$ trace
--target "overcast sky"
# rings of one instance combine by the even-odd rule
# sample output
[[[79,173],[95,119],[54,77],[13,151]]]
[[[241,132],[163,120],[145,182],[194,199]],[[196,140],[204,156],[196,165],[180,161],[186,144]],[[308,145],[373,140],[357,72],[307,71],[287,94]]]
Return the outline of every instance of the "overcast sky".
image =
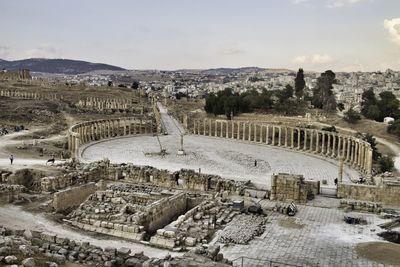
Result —
[[[111,64],[131,69],[170,69],[193,68],[236,67],[252,66],[295,69],[301,66],[307,70],[362,71],[392,69],[400,70],[400,0],[195,0],[51,0],[0,0],[0,58],[10,60],[35,57],[78,59]]]

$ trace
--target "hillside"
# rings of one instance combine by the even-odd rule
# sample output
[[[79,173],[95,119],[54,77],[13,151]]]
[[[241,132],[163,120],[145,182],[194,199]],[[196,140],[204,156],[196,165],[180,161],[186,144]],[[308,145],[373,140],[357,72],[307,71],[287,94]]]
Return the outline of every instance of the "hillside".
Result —
[[[53,59],[33,58],[31,59],[27,59],[11,61],[1,60],[0,58],[0,69],[15,70],[24,69],[28,69],[32,72],[56,73],[63,74],[77,74],[84,73],[92,71],[101,70],[112,70],[116,71],[125,69],[119,67],[106,64],[98,63],[94,63],[83,61],[78,60],[62,59]]]

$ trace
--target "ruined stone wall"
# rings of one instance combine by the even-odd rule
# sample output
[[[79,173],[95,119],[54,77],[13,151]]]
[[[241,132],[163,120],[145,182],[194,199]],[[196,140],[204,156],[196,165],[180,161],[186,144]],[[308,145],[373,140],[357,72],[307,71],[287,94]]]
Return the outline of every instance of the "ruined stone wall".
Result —
[[[191,134],[215,137],[224,138],[281,147],[318,155],[339,160],[341,157],[345,163],[365,174],[369,183],[371,182],[372,158],[372,149],[369,143],[359,138],[352,136],[340,134],[333,132],[297,127],[293,127],[278,125],[272,125],[265,122],[254,122],[234,120],[210,119],[193,119],[188,121],[187,115],[184,119],[184,125]]]
[[[278,201],[292,201],[300,203],[304,203],[307,202],[307,185],[302,175],[280,174],[271,176],[271,192],[270,199]]]
[[[75,187],[69,188],[65,190],[60,191],[54,194],[53,202],[52,203],[53,207],[57,212],[70,209],[70,208],[75,207],[79,205],[86,200],[89,196],[95,192],[97,188],[95,183],[90,183],[82,185]]]
[[[40,182],[38,186],[42,192],[52,192],[69,187],[70,186],[86,184],[90,182],[97,182],[103,179],[107,180],[111,180],[114,178],[109,176],[110,175],[114,175],[113,171],[111,174],[110,173],[109,161],[101,161],[97,162],[79,166],[75,165],[69,166],[64,166],[65,173],[61,175],[57,176],[53,176],[43,177]]]
[[[341,198],[352,199],[362,201],[374,202],[379,203],[386,205],[400,207],[400,182],[391,182],[387,181],[377,186],[360,184],[339,183],[338,187],[338,191],[337,195]]]
[[[158,186],[172,188],[176,188],[199,191],[207,191],[211,190],[216,191],[229,191],[233,193],[240,194],[244,194],[244,188],[247,182],[224,179],[222,177],[215,175],[209,175],[196,172],[193,170],[182,169],[176,172],[170,172],[167,170],[161,170],[147,166],[137,166],[130,164],[123,166],[116,166],[115,168],[117,173],[115,177],[120,177],[120,179],[127,179],[128,181],[132,181],[140,183],[146,183],[151,182]],[[175,178],[177,174],[182,183],[178,184]]]
[[[185,212],[187,207],[187,193],[180,193],[170,197],[161,199],[158,201],[153,203],[148,207],[147,212],[146,221],[144,225],[146,232],[154,232],[158,229],[163,227],[169,223],[170,223],[173,218]]]
[[[16,185],[0,184],[0,203],[10,203],[16,200],[20,199],[20,193],[22,193],[26,191],[26,189],[24,186],[20,185]]]

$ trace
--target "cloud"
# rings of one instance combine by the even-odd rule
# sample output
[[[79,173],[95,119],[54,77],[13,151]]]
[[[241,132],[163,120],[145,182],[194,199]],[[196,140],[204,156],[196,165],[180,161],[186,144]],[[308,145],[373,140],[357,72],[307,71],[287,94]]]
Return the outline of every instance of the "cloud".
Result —
[[[43,44],[35,48],[27,50],[24,55],[28,58],[52,58],[59,57],[60,55],[60,51],[57,49],[47,44]]]
[[[298,64],[302,64],[316,66],[322,65],[326,64],[331,63],[334,61],[332,57],[330,55],[326,54],[315,54],[310,56],[306,56],[304,55],[295,57],[292,61],[293,63]]]
[[[308,59],[307,56],[298,56],[294,58],[292,62],[297,64],[301,64],[306,63]]]
[[[325,64],[330,63],[333,61],[332,57],[327,54],[316,54],[311,57],[311,63],[317,65]]]
[[[317,0],[292,0],[292,3],[295,4],[315,5],[317,5],[321,3],[322,1],[322,5],[323,5],[328,8],[339,8],[347,6],[350,6],[361,2],[370,1],[370,2],[375,0],[323,0],[325,1]]]
[[[365,0],[328,0],[326,6],[329,8],[338,8],[342,7],[359,3]]]
[[[384,20],[384,27],[387,31],[389,35],[390,40],[397,44],[398,45],[400,45],[400,18],[392,18],[394,19],[390,19]]]

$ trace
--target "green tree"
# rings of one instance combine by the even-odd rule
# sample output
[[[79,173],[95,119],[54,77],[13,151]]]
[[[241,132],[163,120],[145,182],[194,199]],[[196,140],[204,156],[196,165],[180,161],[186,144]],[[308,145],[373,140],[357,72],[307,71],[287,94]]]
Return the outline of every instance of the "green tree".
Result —
[[[373,160],[377,160],[381,157],[381,153],[378,151],[377,144],[375,137],[372,134],[368,133],[367,133],[362,136],[362,139],[367,142],[371,145],[371,149],[373,150]]]
[[[356,111],[351,107],[349,110],[344,113],[344,117],[343,119],[347,122],[351,123],[352,124],[356,124],[361,118],[360,113]]]
[[[334,82],[336,84],[336,76],[334,72],[330,70],[326,70],[317,80],[317,85],[313,88],[313,92],[312,103],[314,107],[323,109],[328,112],[336,111],[336,101],[332,91]]]
[[[137,90],[139,87],[139,82],[137,81],[133,81],[131,87],[132,89]]]
[[[304,72],[302,68],[300,68],[297,73],[295,80],[295,94],[297,98],[302,98],[304,94],[305,81],[304,78]]]
[[[394,122],[389,124],[387,128],[388,133],[396,135],[398,137],[400,137],[400,120],[395,120]]]
[[[380,98],[378,102],[378,107],[380,111],[380,116],[379,121],[383,121],[384,117],[392,117],[396,118],[398,114],[399,110],[400,103],[399,101],[393,93],[389,91],[385,91],[379,94]]]
[[[376,112],[374,109],[372,113],[369,108],[373,106],[376,107],[378,113],[379,113],[379,109],[377,106],[377,100],[374,92],[372,88],[369,89],[363,92],[362,97],[362,102],[361,113],[367,118],[376,120],[375,119],[379,116]],[[377,117],[371,117],[371,115],[373,115]]]
[[[379,163],[381,171],[382,172],[391,172],[393,170],[394,166],[394,161],[391,157],[387,156],[384,156],[379,159]]]

